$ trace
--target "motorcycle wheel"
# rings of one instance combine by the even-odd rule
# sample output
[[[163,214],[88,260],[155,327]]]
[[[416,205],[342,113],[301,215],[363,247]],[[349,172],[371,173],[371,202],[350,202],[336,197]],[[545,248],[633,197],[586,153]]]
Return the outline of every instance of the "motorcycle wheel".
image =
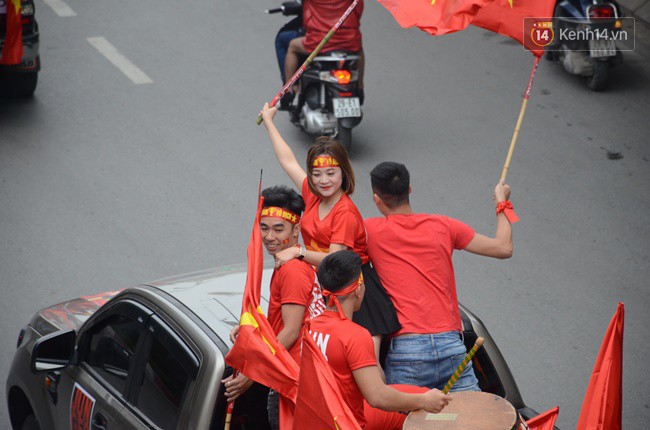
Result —
[[[600,91],[606,88],[609,77],[610,65],[609,61],[601,61],[595,60],[592,61],[593,67],[593,75],[585,77],[587,85],[591,90],[596,91]]]
[[[340,119],[338,122],[338,132],[337,139],[346,150],[349,153],[351,149],[352,137],[352,129],[342,126]]]

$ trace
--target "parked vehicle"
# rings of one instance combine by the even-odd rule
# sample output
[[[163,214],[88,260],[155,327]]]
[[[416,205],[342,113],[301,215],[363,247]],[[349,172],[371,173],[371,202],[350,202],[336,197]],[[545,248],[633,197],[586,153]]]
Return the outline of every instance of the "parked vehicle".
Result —
[[[15,354],[6,384],[9,415],[13,430],[90,429],[94,430],[175,429],[223,429],[226,406],[223,383],[218,382],[232,372],[223,359],[232,346],[228,334],[237,323],[247,273],[231,268],[210,270],[72,300],[40,310],[20,333]],[[486,341],[475,358],[474,364],[481,388],[505,398],[527,419],[538,414],[525,405],[510,370],[494,341],[483,324],[472,312],[460,306],[466,344],[471,346],[479,335]],[[237,400],[231,429],[265,429],[268,425],[266,411],[266,389],[258,385]],[[266,269],[263,281],[263,303],[267,301],[271,270]]]
[[[337,50],[327,52],[316,56],[308,69],[303,73],[298,82],[300,91],[288,106],[280,106],[291,113],[292,122],[303,130],[313,135],[334,135],[349,152],[352,142],[352,129],[360,123],[362,118],[363,91],[358,88],[359,77],[360,55],[356,52]],[[280,8],[268,10],[267,13],[282,13],[286,15],[298,15],[302,13],[301,5],[297,2],[286,2]],[[285,30],[287,26],[283,26],[280,31]]]
[[[603,90],[608,84],[611,66],[622,63],[623,59],[621,51],[617,48],[615,43],[621,30],[620,11],[618,4],[613,1],[593,0],[560,0],[556,5],[554,14],[553,27],[555,35],[553,42],[549,47],[546,54],[547,59],[560,63],[567,72],[574,75],[582,76],[590,89],[597,91]]]
[[[39,52],[39,33],[38,24],[35,18],[35,6],[33,0],[21,0],[21,7],[22,38],[23,50],[23,55],[19,64],[11,65],[0,65],[0,96],[31,97],[36,89],[39,71],[41,66]],[[6,32],[7,31],[6,20],[7,2],[12,0],[0,0],[0,53],[4,47]]]

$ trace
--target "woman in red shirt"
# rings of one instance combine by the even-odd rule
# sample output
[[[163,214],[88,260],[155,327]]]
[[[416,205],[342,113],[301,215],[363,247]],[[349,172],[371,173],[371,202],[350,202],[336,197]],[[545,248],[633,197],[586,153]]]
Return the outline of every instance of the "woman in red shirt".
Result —
[[[298,188],[302,190],[302,196],[305,202],[305,210],[300,224],[305,247],[300,246],[287,249],[275,254],[276,265],[281,265],[294,258],[300,258],[317,267],[326,256],[337,251],[351,249],[361,257],[363,264],[362,269],[367,289],[366,295],[360,310],[355,312],[353,320],[367,329],[373,337],[377,356],[382,335],[392,333],[400,329],[395,309],[375,271],[368,262],[366,232],[360,212],[349,197],[354,192],[355,182],[354,173],[346,151],[338,142],[328,137],[319,137],[314,145],[309,149],[307,159],[307,172],[301,167],[291,149],[282,137],[273,122],[277,110],[265,104],[261,113],[276,155],[281,167]]]

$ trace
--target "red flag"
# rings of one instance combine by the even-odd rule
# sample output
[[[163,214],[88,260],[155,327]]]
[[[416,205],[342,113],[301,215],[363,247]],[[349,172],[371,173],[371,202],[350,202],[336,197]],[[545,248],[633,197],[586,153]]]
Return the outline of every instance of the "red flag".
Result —
[[[619,303],[616,311],[609,325],[605,335],[587,388],[576,430],[620,430],[622,426],[622,381],[624,314],[624,303]]]
[[[559,408],[557,406],[537,416],[532,418],[525,422],[530,430],[553,430],[555,422],[557,418],[559,412]]]
[[[378,0],[382,5],[389,10],[396,20],[402,27],[406,28],[415,26],[432,35],[441,35],[462,30],[468,26],[481,8],[493,2],[493,0]]]
[[[294,430],[301,430],[311,428],[320,430],[324,429],[341,430],[362,430],[348,405],[343,399],[334,375],[326,359],[305,328],[302,337],[302,349],[298,395],[295,411],[294,424]]]
[[[22,33],[21,12],[21,0],[9,0],[6,5],[6,32],[4,46],[0,60],[0,64],[7,65],[15,65],[20,63],[23,55]]]
[[[535,55],[540,58],[544,52],[544,48],[534,43],[530,35],[533,28],[533,20],[527,20],[524,27],[524,18],[528,17],[535,18],[543,18],[538,21],[551,22],[555,4],[555,0],[497,0],[479,11],[472,23],[474,25],[512,38],[530,50]]]
[[[226,362],[249,378],[274,390],[281,394],[280,421],[281,428],[291,428],[291,416],[286,414],[295,404],[298,388],[298,382],[299,370],[298,365],[288,352],[277,339],[260,305],[262,271],[263,271],[262,241],[259,226],[260,215],[264,197],[259,197],[257,212],[248,249],[248,257],[247,276],[240,321],[240,330],[233,347],[226,357]],[[294,403],[289,406],[282,404],[282,395]]]

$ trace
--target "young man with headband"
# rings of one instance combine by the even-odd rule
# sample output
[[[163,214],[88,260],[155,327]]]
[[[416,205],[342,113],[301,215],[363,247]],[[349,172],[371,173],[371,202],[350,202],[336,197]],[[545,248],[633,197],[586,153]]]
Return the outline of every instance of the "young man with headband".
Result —
[[[268,314],[268,320],[281,344],[289,351],[296,362],[300,364],[300,342],[296,342],[299,338],[305,321],[321,313],[325,308],[317,281],[315,268],[298,257],[274,270],[271,280]],[[268,253],[274,256],[279,252],[290,247],[300,247],[298,240],[300,232],[300,219],[305,206],[301,196],[293,190],[284,186],[275,186],[262,191],[264,202],[260,220],[260,227],[263,243]],[[240,373],[236,378],[229,377],[223,380],[226,386],[226,398],[233,401],[249,388],[254,382]],[[273,428],[277,428],[278,399],[275,391],[270,392],[268,405],[270,422]],[[233,342],[238,332],[238,325],[230,335]]]
[[[396,308],[402,328],[391,339],[385,363],[386,378],[388,383],[411,384],[442,389],[466,354],[466,348],[462,339],[462,327],[457,297],[452,257],[453,250],[457,249],[494,258],[509,258],[512,254],[512,231],[510,222],[503,210],[513,210],[508,200],[510,187],[501,180],[494,189],[494,199],[497,206],[497,227],[494,239],[474,232],[470,226],[446,216],[414,213],[409,202],[410,174],[402,163],[384,162],[376,166],[371,173],[373,200],[383,217],[366,219],[365,224],[368,237],[368,254]],[[480,390],[470,363],[451,391]]]
[[[429,412],[439,413],[452,397],[436,389],[430,390],[420,387],[402,386],[392,387],[385,384],[381,376],[375,355],[372,338],[367,330],[350,319],[353,313],[358,310],[364,298],[365,288],[361,271],[361,258],[353,251],[346,250],[333,253],[324,258],[318,269],[318,276],[325,296],[328,301],[326,311],[309,322],[310,334],[325,356],[331,368],[343,397],[361,427],[370,430],[400,429],[406,416],[394,411],[407,411],[423,409]]]

